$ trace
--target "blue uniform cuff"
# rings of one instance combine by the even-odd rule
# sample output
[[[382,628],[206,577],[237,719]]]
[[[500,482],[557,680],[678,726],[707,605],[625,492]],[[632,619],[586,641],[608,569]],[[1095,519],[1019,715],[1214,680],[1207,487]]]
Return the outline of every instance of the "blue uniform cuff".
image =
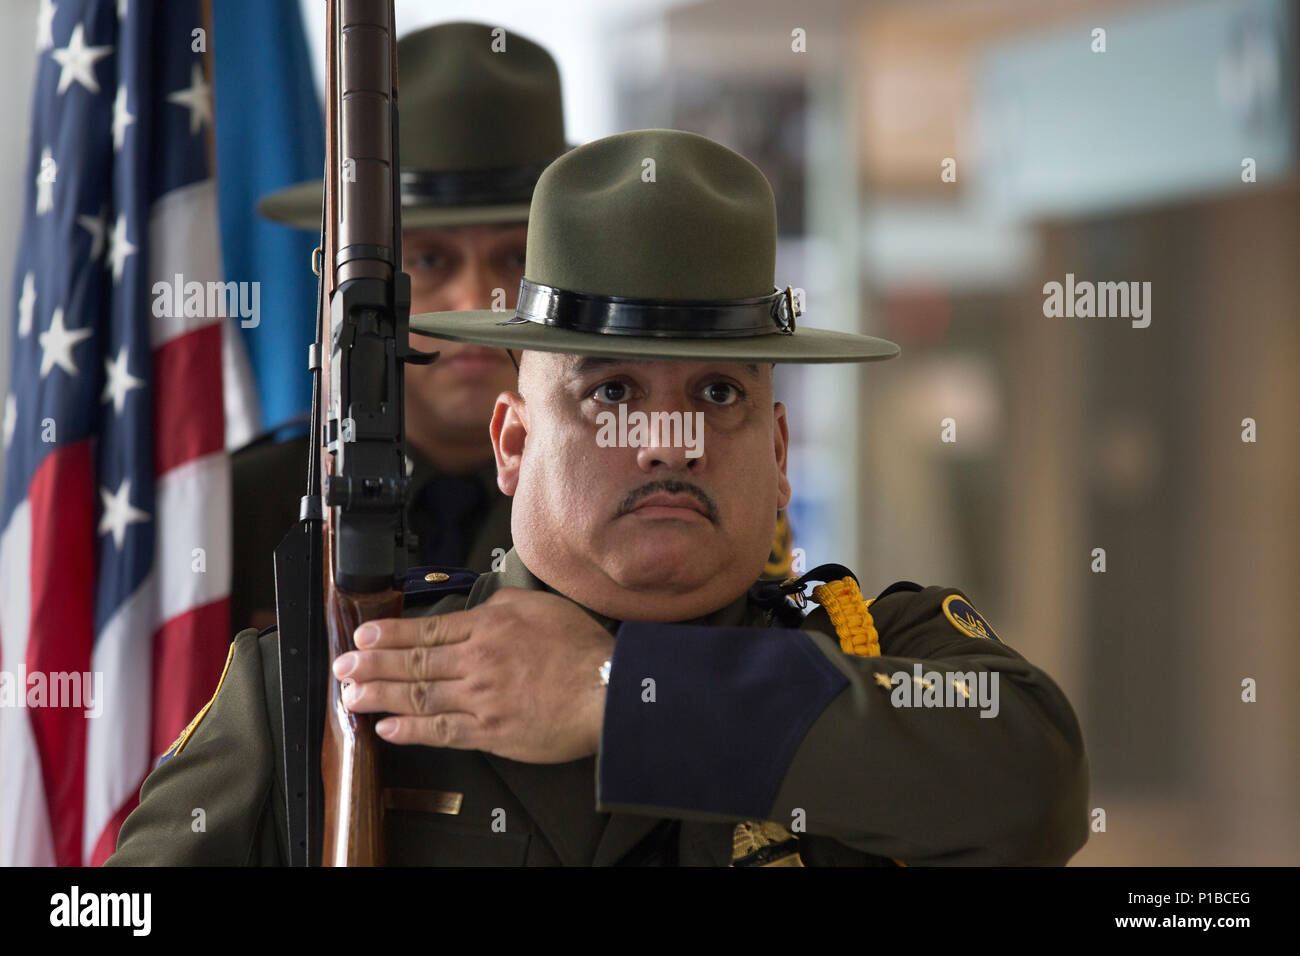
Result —
[[[598,765],[598,792],[600,804],[668,808],[748,818],[768,815],[793,755],[813,722],[849,681],[801,630],[742,627],[717,627],[627,622],[617,631]]]

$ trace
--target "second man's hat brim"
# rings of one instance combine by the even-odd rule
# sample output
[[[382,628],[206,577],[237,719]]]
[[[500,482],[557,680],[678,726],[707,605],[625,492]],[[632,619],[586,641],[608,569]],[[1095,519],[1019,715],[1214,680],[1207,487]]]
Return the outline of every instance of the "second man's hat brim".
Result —
[[[403,229],[449,227],[468,225],[485,225],[526,222],[529,214],[529,202],[493,205],[434,206],[430,205],[404,205],[401,212]],[[296,184],[264,196],[257,204],[258,213],[268,219],[299,228],[318,231],[320,227],[323,184],[319,179]]]
[[[526,320],[516,321],[512,311],[481,310],[428,313],[410,317],[411,331],[436,338],[484,346],[616,358],[663,360],[793,363],[846,363],[889,359],[899,354],[899,346],[884,339],[799,326],[789,335],[780,332],[764,335],[725,338],[673,337],[590,333],[548,326]]]

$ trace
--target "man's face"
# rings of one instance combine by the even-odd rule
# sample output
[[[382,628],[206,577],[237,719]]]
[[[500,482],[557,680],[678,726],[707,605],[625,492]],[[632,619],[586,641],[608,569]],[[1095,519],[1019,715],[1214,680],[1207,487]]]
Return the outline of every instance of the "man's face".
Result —
[[[513,496],[512,529],[515,546],[526,566],[549,585],[596,612],[618,619],[681,621],[704,615],[737,599],[759,577],[771,546],[776,513],[791,497],[785,470],[788,433],[784,407],[773,400],[771,367],[721,362],[632,361],[527,352],[521,364],[519,392],[500,397],[491,424],[501,490]],[[697,448],[674,446],[674,435],[659,434],[660,441],[640,447],[601,447],[601,412],[617,414],[624,403],[631,424],[634,413],[676,412],[704,423]]]
[[[440,351],[441,357],[430,366],[407,365],[405,391],[408,440],[425,455],[452,469],[465,455],[449,450],[469,448],[472,459],[475,447],[480,463],[490,459],[487,428],[497,394],[515,388],[516,372],[505,351],[411,335],[411,345],[420,351]],[[527,230],[525,223],[403,230],[403,265],[412,282],[412,313],[514,307],[523,273]]]

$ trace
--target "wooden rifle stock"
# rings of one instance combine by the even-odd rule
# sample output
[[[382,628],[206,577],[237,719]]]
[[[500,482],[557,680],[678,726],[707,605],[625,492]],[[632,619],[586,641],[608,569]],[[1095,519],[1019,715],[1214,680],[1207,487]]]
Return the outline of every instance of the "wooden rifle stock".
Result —
[[[342,704],[340,683],[331,677],[322,750],[321,767],[325,785],[325,825],[322,864],[329,866],[382,866],[384,862],[383,809],[378,740],[374,732],[374,715],[349,713]],[[352,633],[365,620],[401,616],[402,594],[396,591],[362,594],[340,592],[326,581],[327,627],[330,661],[353,648]]]

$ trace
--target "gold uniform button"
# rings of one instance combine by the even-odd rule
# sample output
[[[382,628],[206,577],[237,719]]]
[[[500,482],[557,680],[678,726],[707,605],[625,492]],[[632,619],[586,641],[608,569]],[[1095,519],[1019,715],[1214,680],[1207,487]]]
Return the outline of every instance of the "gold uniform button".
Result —
[[[449,574],[438,572],[431,572],[426,574],[424,580],[430,583],[439,583],[449,580]]]

